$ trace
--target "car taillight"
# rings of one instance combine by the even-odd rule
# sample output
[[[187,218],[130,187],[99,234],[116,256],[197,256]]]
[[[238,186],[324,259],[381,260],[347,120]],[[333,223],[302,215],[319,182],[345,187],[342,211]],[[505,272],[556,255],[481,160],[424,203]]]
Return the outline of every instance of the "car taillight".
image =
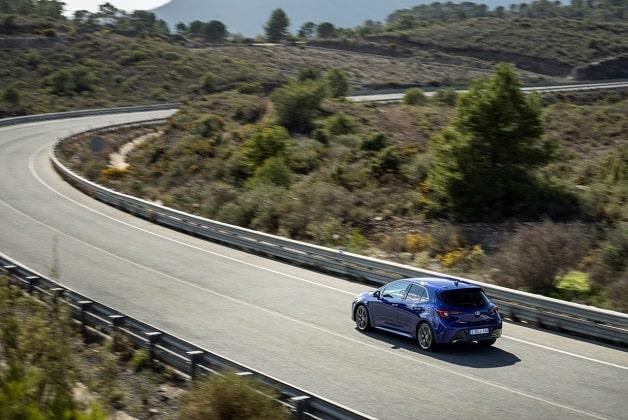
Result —
[[[458,315],[464,313],[460,311],[456,311],[444,310],[439,309],[437,310],[436,311],[437,315],[442,318],[449,318],[454,315]]]

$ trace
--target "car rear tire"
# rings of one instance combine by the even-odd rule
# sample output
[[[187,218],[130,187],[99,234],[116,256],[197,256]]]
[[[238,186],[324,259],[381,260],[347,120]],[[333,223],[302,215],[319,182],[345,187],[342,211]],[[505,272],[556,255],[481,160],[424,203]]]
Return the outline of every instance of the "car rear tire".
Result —
[[[478,343],[481,347],[489,347],[496,343],[496,339],[489,339],[487,340],[479,340]]]
[[[418,326],[417,331],[417,340],[422,350],[427,351],[432,351],[436,346],[435,338],[431,327],[428,323],[424,322]]]
[[[365,305],[359,304],[355,310],[355,316],[354,316],[356,324],[356,328],[360,331],[366,331],[370,329],[370,323],[369,314],[367,309]]]

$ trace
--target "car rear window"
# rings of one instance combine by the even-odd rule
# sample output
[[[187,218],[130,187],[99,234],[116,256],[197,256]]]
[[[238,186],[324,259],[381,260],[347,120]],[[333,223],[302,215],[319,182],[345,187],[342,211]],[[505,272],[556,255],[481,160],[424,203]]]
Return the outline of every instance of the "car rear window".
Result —
[[[439,296],[443,302],[448,305],[455,306],[478,307],[485,307],[489,302],[485,294],[481,289],[466,289],[462,290],[458,290],[453,290],[440,292]]]

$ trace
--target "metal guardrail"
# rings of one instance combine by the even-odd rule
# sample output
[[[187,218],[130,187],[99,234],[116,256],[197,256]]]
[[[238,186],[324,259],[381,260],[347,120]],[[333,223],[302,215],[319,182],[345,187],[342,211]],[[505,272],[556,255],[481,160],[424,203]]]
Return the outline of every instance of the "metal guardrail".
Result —
[[[50,148],[50,158],[55,168],[62,177],[77,188],[98,200],[140,217],[185,233],[291,263],[338,275],[354,278],[380,286],[394,279],[416,277],[432,277],[456,279],[480,285],[499,306],[502,315],[513,320],[526,322],[547,328],[605,341],[628,347],[628,314],[573,303],[444,274],[301,242],[211,220],[169,208],[106,188],[82,177],[63,165],[55,154],[60,144],[84,134],[101,130],[93,130],[59,140]]]
[[[30,115],[0,119],[0,127],[22,124],[32,122],[47,121],[88,116],[119,114],[124,113],[153,111],[174,109],[180,107],[181,103],[167,103],[151,105],[132,106],[126,107],[106,108],[82,110],[54,113]]]
[[[148,350],[151,360],[157,360],[193,378],[204,375],[230,371],[253,379],[276,391],[279,396],[279,402],[290,409],[296,419],[368,420],[373,418],[263,373],[250,368],[218,354],[209,351],[127,315],[111,307],[99,303],[36,272],[0,253],[0,272],[8,275],[12,284],[19,286],[31,295],[50,300],[56,304],[66,304],[70,309],[73,318],[84,327],[90,327],[105,335],[112,337],[116,334],[121,334],[127,337],[134,345]]]

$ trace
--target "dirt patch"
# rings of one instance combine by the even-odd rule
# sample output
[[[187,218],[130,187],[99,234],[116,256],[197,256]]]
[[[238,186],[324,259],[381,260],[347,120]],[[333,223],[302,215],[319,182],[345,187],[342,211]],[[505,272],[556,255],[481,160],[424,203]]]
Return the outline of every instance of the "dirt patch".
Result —
[[[128,169],[129,165],[126,161],[126,157],[137,147],[146,142],[154,139],[160,137],[164,133],[161,131],[157,131],[159,132],[146,134],[131,141],[123,145],[119,148],[117,152],[111,154],[109,161],[111,167],[122,170]]]

